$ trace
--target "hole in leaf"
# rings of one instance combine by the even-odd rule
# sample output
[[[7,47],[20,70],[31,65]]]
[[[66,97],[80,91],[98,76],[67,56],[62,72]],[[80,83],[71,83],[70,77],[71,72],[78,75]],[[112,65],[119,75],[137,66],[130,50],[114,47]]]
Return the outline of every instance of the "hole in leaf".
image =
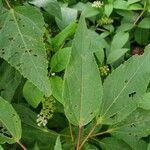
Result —
[[[128,96],[133,98],[135,96],[136,92],[133,92],[129,94],[130,95]]]
[[[135,127],[137,126],[133,123],[129,126],[131,127]]]

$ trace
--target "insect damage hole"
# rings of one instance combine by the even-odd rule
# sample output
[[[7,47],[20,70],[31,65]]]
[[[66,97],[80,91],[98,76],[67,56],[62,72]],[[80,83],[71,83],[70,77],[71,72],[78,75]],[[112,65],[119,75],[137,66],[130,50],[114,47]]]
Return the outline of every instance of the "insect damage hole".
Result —
[[[135,96],[136,92],[133,92],[129,94],[130,95],[128,96],[133,98]]]

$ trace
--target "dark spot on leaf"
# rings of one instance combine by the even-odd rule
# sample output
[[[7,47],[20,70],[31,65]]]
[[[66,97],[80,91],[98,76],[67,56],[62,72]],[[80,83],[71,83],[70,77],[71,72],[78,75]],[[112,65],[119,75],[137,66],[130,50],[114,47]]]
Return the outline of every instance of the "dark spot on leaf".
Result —
[[[133,97],[136,93],[137,92],[133,92],[129,94],[129,97],[132,97],[133,99]]]
[[[29,51],[30,52],[32,52],[31,48]]]
[[[90,115],[93,115],[93,112],[90,112]]]
[[[4,91],[3,87],[1,90],[0,88],[0,93]]]
[[[27,53],[27,50],[25,50],[25,53]]]
[[[11,36],[9,39],[10,41],[14,39],[12,38]]]
[[[131,133],[128,134],[131,135]]]
[[[38,55],[34,54],[35,57],[38,57],[36,56]]]
[[[129,82],[127,81],[129,80],[125,80],[125,83]]]
[[[137,126],[133,123],[129,126],[131,127],[135,127]]]
[[[21,25],[24,27],[25,27],[25,25]]]
[[[2,54],[5,54],[5,52],[2,52]]]
[[[4,51],[4,49],[1,50]]]

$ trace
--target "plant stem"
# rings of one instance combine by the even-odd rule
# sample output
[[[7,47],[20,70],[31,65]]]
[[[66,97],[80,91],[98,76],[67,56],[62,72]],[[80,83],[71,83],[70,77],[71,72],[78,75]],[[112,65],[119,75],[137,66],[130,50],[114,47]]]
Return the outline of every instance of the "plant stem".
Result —
[[[87,140],[89,139],[96,128],[97,127],[97,123],[91,130],[82,143],[81,142],[80,149],[78,150],[80,150]]]
[[[108,129],[108,130],[95,134],[94,134],[90,137],[93,137],[101,135],[108,133],[110,133],[114,130],[112,129]]]
[[[82,126],[79,126],[78,133],[77,145],[76,150],[80,150],[81,149],[80,146],[81,133]]]
[[[134,23],[134,27],[135,26],[143,15],[146,10],[147,0],[144,5],[144,6],[143,10],[137,18]]]
[[[11,9],[11,7],[8,1],[6,0],[5,1],[6,3],[9,8]]]
[[[17,141],[17,142],[23,150],[27,150],[27,148],[19,141]]]
[[[72,143],[74,140],[73,133],[71,124],[69,123],[70,135],[71,135]]]

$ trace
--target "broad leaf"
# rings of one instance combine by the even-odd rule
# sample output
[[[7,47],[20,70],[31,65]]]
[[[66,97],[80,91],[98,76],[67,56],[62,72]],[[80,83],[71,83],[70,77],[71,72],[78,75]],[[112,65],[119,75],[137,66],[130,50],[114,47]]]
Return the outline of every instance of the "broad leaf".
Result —
[[[141,97],[139,98],[137,102],[138,106],[138,107],[142,108],[146,110],[150,110],[150,93],[146,93]]]
[[[150,75],[149,59],[150,61],[150,46],[147,46],[143,55],[136,55],[119,67],[108,76],[104,83],[104,93],[103,100],[100,111],[100,115],[102,118],[102,122],[109,123],[113,124],[111,123],[117,122],[121,120],[131,113],[137,107],[136,102],[137,99],[146,92],[146,91],[150,78],[149,73]]]
[[[112,137],[108,137],[103,139],[100,141],[102,147],[106,150],[112,150],[110,149],[119,150],[132,150],[132,148],[122,140],[117,139],[117,138]]]
[[[59,72],[64,70],[65,69],[70,57],[71,49],[71,47],[69,47],[61,49],[55,53],[51,59],[50,65],[51,69],[51,72]]]
[[[105,8],[104,6],[105,11],[104,11],[107,16],[109,17],[113,10],[113,4],[105,4]]]
[[[140,28],[150,29],[150,25],[149,27],[150,22],[150,18],[148,17],[146,18],[144,18],[138,25],[139,29]]]
[[[86,26],[84,17],[82,16],[79,22],[79,25],[77,30],[75,36],[72,47],[71,55],[70,60],[65,72],[64,83],[63,99],[64,101],[65,113],[67,117],[72,124],[81,126],[85,125],[91,121],[97,114],[101,103],[102,93],[102,88],[100,76],[94,57],[92,52],[89,52],[90,41],[90,37],[88,35],[88,30]]]
[[[111,45],[111,52],[112,52],[123,47],[126,43],[127,42],[129,37],[129,33],[119,32],[118,33],[117,32],[113,38]]]
[[[73,22],[75,22],[77,18],[77,10],[70,8],[66,7],[68,8],[62,7],[61,9],[62,15],[62,19],[56,18],[56,22],[59,28],[62,30],[67,27],[67,26]]]
[[[134,138],[134,136],[139,139],[142,137],[145,137],[149,135],[150,133],[150,120],[149,115],[150,117],[150,111],[148,110],[146,110],[139,108],[137,109],[123,121],[122,122],[117,124],[112,127],[113,129],[114,127],[113,135],[120,137],[126,138],[124,137],[128,136],[127,137],[129,136],[133,136]]]
[[[42,92],[35,86],[31,83],[32,82],[27,81],[26,82],[23,89],[23,94],[25,98],[28,103],[29,104],[33,107],[36,108],[42,100],[43,102],[44,100],[44,96],[43,92]]]
[[[56,1],[58,0],[34,0],[31,2],[29,2],[37,6],[38,7],[43,7],[48,13],[57,17],[60,19],[62,19],[61,10],[61,9],[58,2]]]
[[[62,148],[61,144],[60,137],[57,137],[56,143],[54,149],[55,150],[62,150]]]
[[[107,59],[107,63],[110,64],[114,62],[126,53],[129,49],[125,48],[120,48],[122,49],[116,49],[114,50],[108,55]]]
[[[6,9],[4,13],[0,15],[0,29],[1,27],[0,34],[0,57],[1,57],[18,70],[24,77],[28,79],[36,86],[42,91],[43,91],[45,95],[49,96],[51,93],[50,83],[47,76],[47,67],[46,52],[44,44],[43,45],[44,21],[42,15],[39,10],[33,7],[29,6],[21,6],[13,9],[7,10]]]
[[[22,129],[21,128],[21,121],[19,117],[14,109],[11,104],[6,101],[1,97],[0,98],[0,125],[1,129],[0,136],[0,144],[2,144],[6,142],[9,143],[14,143],[20,140],[21,136]],[[2,128],[6,129],[8,131],[2,131]]]
[[[6,62],[4,61],[0,66],[0,95],[6,100],[10,102],[12,99],[15,93],[17,88],[19,85],[21,81],[21,77],[22,78],[19,72],[17,71]]]
[[[54,150],[54,147],[56,139],[56,138],[60,135],[55,132],[51,130],[37,126],[36,120],[37,118],[37,114],[32,111],[32,110],[27,107],[23,105],[14,105],[15,108],[21,119],[22,123],[22,140],[26,142],[27,145],[30,145],[35,144],[35,140],[38,144],[38,146],[40,150],[43,149],[43,150],[47,149],[50,150]],[[42,142],[41,140],[42,138]]]

